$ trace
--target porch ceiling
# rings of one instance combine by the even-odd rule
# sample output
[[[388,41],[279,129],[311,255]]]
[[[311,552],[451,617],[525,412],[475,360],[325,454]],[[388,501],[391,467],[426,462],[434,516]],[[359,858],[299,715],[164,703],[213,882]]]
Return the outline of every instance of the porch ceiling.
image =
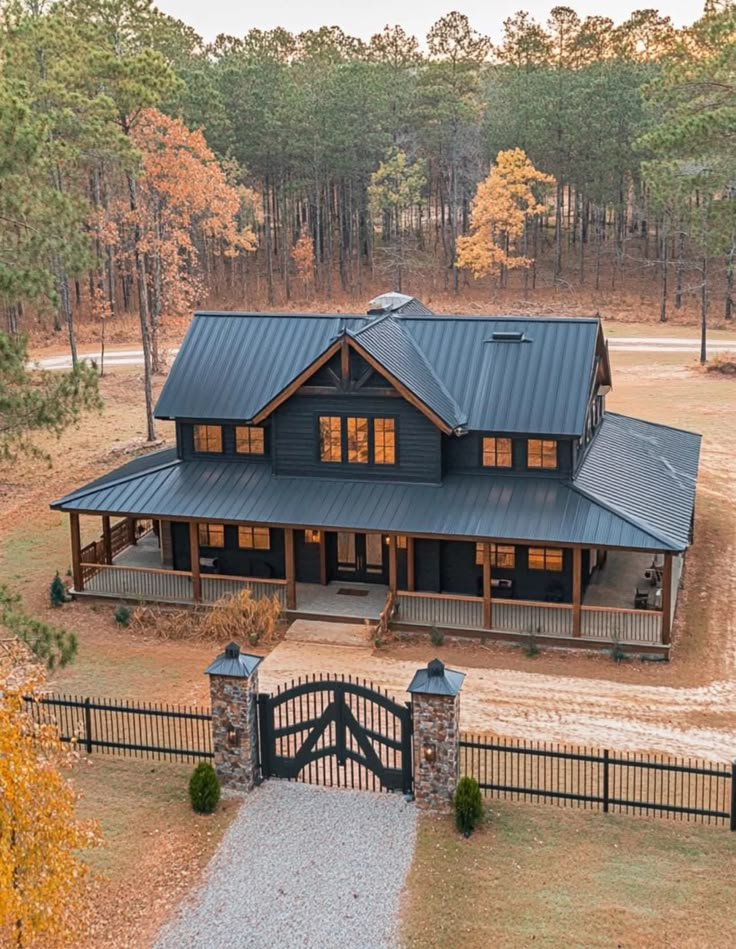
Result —
[[[54,508],[81,513],[130,515],[177,519],[191,519],[300,527],[310,527],[445,537],[506,539],[522,542],[660,550],[679,549],[577,490],[570,484],[552,479],[503,476],[449,475],[441,485],[274,477],[269,467],[263,463],[167,460],[164,452],[152,454],[147,469],[129,463],[112,476],[77,490],[52,504]]]

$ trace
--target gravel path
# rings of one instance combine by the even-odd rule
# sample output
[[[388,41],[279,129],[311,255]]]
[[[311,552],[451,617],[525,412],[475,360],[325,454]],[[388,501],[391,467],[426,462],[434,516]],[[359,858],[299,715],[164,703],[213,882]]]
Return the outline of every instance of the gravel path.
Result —
[[[200,888],[160,934],[156,949],[253,947],[295,949],[377,949],[398,946],[397,926],[400,892],[413,855],[416,825],[415,806],[399,795],[331,789],[273,780],[266,782],[245,800],[212,860]]]

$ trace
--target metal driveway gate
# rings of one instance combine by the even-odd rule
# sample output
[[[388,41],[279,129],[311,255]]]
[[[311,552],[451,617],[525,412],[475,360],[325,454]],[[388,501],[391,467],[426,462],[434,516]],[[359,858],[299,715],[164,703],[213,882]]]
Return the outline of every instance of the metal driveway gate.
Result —
[[[315,676],[295,682],[272,695],[263,693],[258,697],[261,771],[264,778],[274,776],[316,784],[410,793],[412,789],[411,737],[412,733],[411,707],[396,702],[384,691],[368,683],[343,677]]]

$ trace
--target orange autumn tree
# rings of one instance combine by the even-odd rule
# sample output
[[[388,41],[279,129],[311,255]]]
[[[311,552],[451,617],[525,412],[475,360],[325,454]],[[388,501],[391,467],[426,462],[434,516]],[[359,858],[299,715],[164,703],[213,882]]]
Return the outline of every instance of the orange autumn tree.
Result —
[[[151,108],[141,114],[133,131],[133,140],[141,156],[141,171],[138,181],[138,219],[141,237],[138,249],[146,255],[154,370],[158,368],[158,331],[164,310],[180,313],[189,309],[203,288],[203,276],[211,283],[216,257],[234,257],[241,252],[255,250],[256,238],[251,226],[242,222],[252,216],[253,196],[250,191],[233,183],[207,144],[201,131],[192,131],[182,122]]]
[[[470,270],[476,278],[495,275],[500,276],[505,270],[529,267],[533,263],[532,259],[518,252],[517,246],[528,221],[546,210],[542,201],[544,189],[554,184],[554,178],[536,169],[523,150],[517,148],[499,152],[488,176],[479,183],[472,205],[469,234],[458,238],[457,266]]]
[[[291,252],[291,257],[296,269],[298,277],[302,281],[304,290],[304,298],[307,299],[310,281],[313,279],[315,257],[314,252],[314,240],[305,232],[300,232],[299,238],[294,245]]]
[[[0,946],[30,947],[37,942],[72,945],[83,927],[86,866],[77,852],[98,842],[99,833],[95,823],[78,820],[75,813],[76,794],[61,771],[72,763],[75,751],[61,743],[55,726],[35,724],[26,712],[21,692],[0,681]]]

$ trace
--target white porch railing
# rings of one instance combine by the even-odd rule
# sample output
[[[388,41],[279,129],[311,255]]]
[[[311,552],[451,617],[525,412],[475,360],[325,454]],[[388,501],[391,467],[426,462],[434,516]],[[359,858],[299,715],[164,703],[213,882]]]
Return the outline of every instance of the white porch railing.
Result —
[[[470,596],[448,596],[430,593],[417,593],[402,591],[397,595],[397,608],[396,620],[400,622],[414,623],[418,625],[481,628],[483,623],[483,602],[479,598]]]
[[[286,608],[286,580],[245,578],[207,574],[201,576],[202,599],[206,602],[214,602],[225,596],[233,595],[243,589],[249,589],[253,598],[257,599],[276,596],[282,608]]]
[[[572,607],[568,604],[546,603],[494,599],[492,603],[492,628],[504,631],[565,637],[572,636]]]
[[[634,610],[583,606],[581,617],[581,636],[590,639],[600,639],[612,642],[631,643],[646,643],[657,644],[661,643],[661,612],[653,610]]]

